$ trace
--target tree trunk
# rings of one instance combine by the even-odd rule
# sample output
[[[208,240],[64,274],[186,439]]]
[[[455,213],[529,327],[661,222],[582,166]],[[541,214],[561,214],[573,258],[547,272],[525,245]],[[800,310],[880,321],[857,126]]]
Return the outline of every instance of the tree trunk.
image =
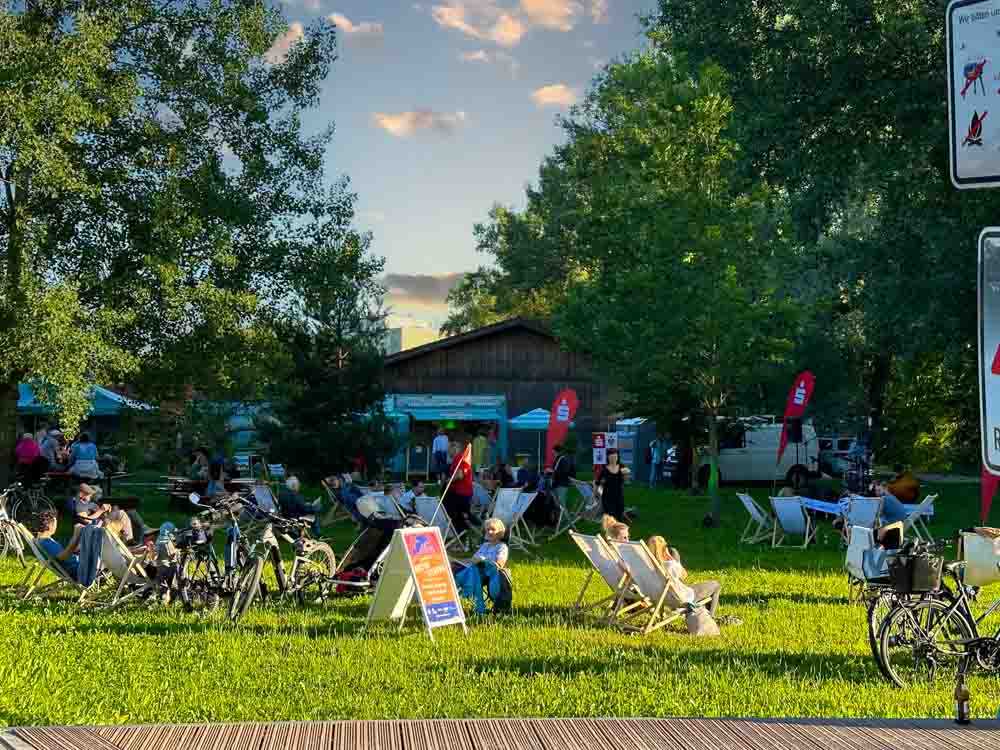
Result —
[[[0,489],[7,487],[10,483],[12,478],[11,471],[14,451],[17,439],[17,417],[18,383],[0,383]]]
[[[871,418],[871,448],[873,452],[884,449],[885,445],[882,436],[883,413],[885,405],[886,392],[891,374],[892,357],[890,353],[884,351],[877,355],[873,365],[868,386],[868,405],[870,410],[869,414]]]
[[[718,423],[717,414],[709,414],[709,438],[710,470],[708,488],[711,500],[711,518],[713,526],[718,526],[720,522],[721,508],[721,497],[719,491],[719,483],[718,464],[719,452]]]

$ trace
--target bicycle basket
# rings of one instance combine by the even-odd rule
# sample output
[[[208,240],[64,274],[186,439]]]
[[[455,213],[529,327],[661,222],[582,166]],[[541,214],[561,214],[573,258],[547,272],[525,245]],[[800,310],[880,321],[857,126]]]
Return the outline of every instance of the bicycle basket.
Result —
[[[889,561],[889,576],[893,589],[900,594],[923,593],[936,590],[940,587],[944,559],[941,557],[922,552],[905,555],[898,555]]]

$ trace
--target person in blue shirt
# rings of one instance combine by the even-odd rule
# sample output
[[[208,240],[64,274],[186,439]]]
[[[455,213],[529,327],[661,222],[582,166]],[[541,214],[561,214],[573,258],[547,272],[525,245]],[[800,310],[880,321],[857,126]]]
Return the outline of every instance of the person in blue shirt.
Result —
[[[882,506],[880,514],[881,521],[883,526],[904,521],[908,514],[903,503],[890,492],[884,483],[880,483],[876,485],[876,495],[882,498]]]
[[[485,540],[470,561],[469,565],[455,575],[455,582],[460,594],[474,602],[474,609],[477,614],[485,614],[486,610],[483,592],[484,587],[488,590],[490,598],[495,602],[500,594],[502,584],[500,571],[506,568],[509,555],[509,548],[502,540],[506,532],[506,527],[501,519],[491,518],[484,523]]]
[[[51,558],[57,561],[74,580],[78,578],[79,562],[78,550],[79,544],[79,528],[75,532],[73,538],[66,547],[53,538],[57,525],[57,519],[56,514],[50,511],[43,511],[36,516],[35,529],[35,536],[38,546]]]

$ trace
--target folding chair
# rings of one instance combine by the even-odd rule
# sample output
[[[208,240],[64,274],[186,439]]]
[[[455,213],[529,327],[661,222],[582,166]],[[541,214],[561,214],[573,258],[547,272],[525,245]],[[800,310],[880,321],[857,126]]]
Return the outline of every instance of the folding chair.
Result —
[[[610,542],[611,547],[618,556],[626,578],[616,601],[612,616],[620,620],[619,625],[625,630],[647,634],[662,628],[687,614],[690,609],[689,605],[683,602],[676,588],[675,581],[656,560],[643,541],[635,542]],[[641,599],[625,606],[626,594],[632,587]],[[712,600],[710,596],[693,602],[692,606],[703,606]],[[644,625],[631,624],[641,617],[648,617]]]
[[[89,587],[82,586],[74,577],[69,574],[59,561],[49,556],[37,542],[33,534],[22,523],[17,523],[16,528],[24,544],[34,557],[36,564],[36,568],[29,568],[27,575],[18,585],[16,589],[21,599],[26,599],[33,595],[39,596],[47,592],[55,590],[63,586],[71,588],[75,593],[79,593],[78,603],[83,604],[88,594],[97,588],[98,584],[97,580]],[[46,571],[50,573],[56,578],[54,582],[38,587]]]
[[[926,497],[904,520],[904,534],[911,529],[916,537],[921,540],[928,541],[932,540],[930,532],[926,524],[925,516],[933,513],[933,507],[938,495],[934,494]]]
[[[591,563],[592,567],[577,598],[574,608],[582,614],[595,609],[603,609],[609,623],[615,612],[615,605],[625,583],[627,577],[621,566],[619,558],[603,537],[583,535],[569,530],[570,537]],[[588,605],[583,605],[584,596],[595,574],[600,575],[611,591],[610,595]],[[633,591],[628,591],[624,596],[629,605],[642,599]]]
[[[528,547],[536,544],[531,531],[523,520],[523,516],[537,495],[537,493],[525,493],[515,488],[498,489],[490,515],[502,521],[508,530],[507,543],[510,548],[528,551]]]
[[[783,543],[786,536],[800,536],[804,539],[801,546],[804,550],[814,539],[816,530],[799,497],[773,497],[770,498],[775,517],[775,523],[772,533],[772,547],[786,546]]]
[[[772,537],[775,520],[748,494],[736,493],[738,497],[747,511],[750,517],[740,540],[743,544],[755,544],[766,541]]]
[[[599,522],[603,513],[600,498],[595,492],[592,484],[574,479],[570,479],[572,486],[576,488],[581,497],[581,503],[574,513],[571,523],[572,525],[581,520],[585,520]]]
[[[428,526],[437,526],[440,530],[445,543],[446,550],[457,548],[468,552],[468,545],[466,541],[467,532],[458,533],[451,519],[439,498],[423,495],[416,498],[414,503],[415,511]]]
[[[326,525],[332,524],[342,520],[352,520],[351,514],[340,502],[332,488],[328,485],[324,479],[321,483],[326,493],[331,506],[330,510],[323,516],[323,524]]]
[[[267,485],[258,485],[253,487],[253,499],[257,506],[262,510],[270,512],[276,512],[280,507],[273,491],[271,487]]]
[[[113,609],[154,589],[155,583],[148,575],[142,563],[117,535],[105,529],[102,551],[102,564],[119,583],[108,601],[97,603],[102,608]]]
[[[482,515],[489,510],[493,503],[494,496],[482,485],[477,482],[473,485],[472,509],[473,514]]]
[[[855,601],[859,602],[863,599],[865,590],[867,586],[867,578],[864,571],[864,555],[866,551],[875,548],[874,532],[870,527],[856,526],[851,529],[850,540],[846,554],[845,567],[847,573],[849,590],[849,601]]]
[[[882,505],[882,499],[877,497],[864,497],[857,496],[849,498],[845,524],[849,527],[860,526],[874,529],[878,523]]]

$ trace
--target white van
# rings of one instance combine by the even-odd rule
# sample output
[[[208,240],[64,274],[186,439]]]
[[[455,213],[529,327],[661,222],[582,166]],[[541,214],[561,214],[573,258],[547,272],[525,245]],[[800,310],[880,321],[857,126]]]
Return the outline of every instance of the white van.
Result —
[[[788,443],[780,463],[776,461],[783,424],[772,417],[744,419],[731,423],[720,429],[719,481],[728,483],[785,481],[798,488],[809,476],[818,476],[818,461],[819,447],[815,430],[811,420],[804,420],[802,426],[802,444]],[[699,484],[707,487],[710,468],[710,457],[706,446],[700,450],[700,459],[698,472]]]

